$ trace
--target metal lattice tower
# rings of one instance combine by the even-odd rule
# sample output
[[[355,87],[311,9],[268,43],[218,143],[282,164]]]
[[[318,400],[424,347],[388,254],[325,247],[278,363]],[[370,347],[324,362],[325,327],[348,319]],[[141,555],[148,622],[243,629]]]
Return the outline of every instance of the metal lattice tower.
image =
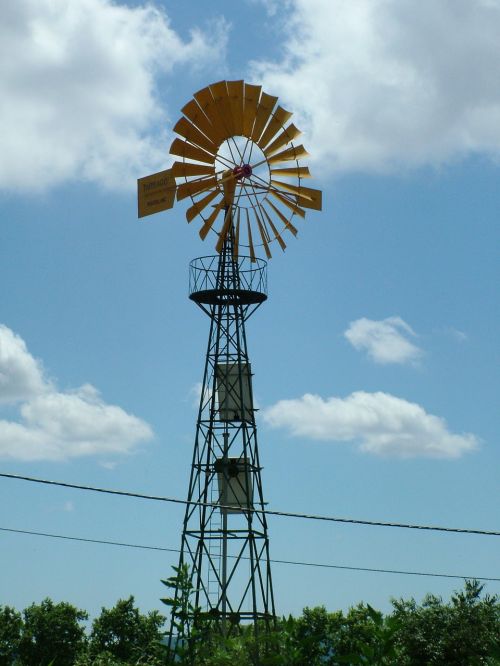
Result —
[[[195,259],[190,265],[190,297],[210,316],[210,327],[183,530],[180,563],[188,564],[194,588],[194,606],[199,607],[203,615],[219,620],[222,633],[227,634],[236,631],[240,623],[268,626],[274,619],[275,611],[269,555],[269,542],[264,503],[252,388],[252,377],[245,330],[245,321],[266,298],[266,263],[261,260],[251,262],[249,257],[234,257],[232,232],[219,255]]]

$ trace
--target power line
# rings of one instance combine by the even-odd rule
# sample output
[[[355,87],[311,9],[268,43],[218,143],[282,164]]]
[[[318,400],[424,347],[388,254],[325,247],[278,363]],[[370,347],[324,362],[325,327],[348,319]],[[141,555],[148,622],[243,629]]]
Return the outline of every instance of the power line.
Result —
[[[251,508],[244,510],[268,516],[288,517],[302,519],[380,527],[387,527],[407,529],[488,536],[500,536],[500,532],[475,529],[446,527],[366,520],[310,514]],[[191,502],[177,498],[149,495],[127,491],[115,490],[62,482],[6,473],[0,473],[0,477],[80,490],[89,491],[120,496],[185,505],[187,504],[217,508],[235,508],[231,506],[226,507],[220,503],[202,502]]]
[[[481,581],[500,582],[500,578],[456,575],[428,572],[421,572],[389,569],[358,567],[325,563],[308,562],[291,560],[275,559],[270,559],[271,563],[319,568],[336,569],[363,572],[431,577],[459,579],[473,579]],[[0,527],[0,531],[66,540],[96,544],[110,545],[135,549],[180,553],[180,550],[172,548],[106,540],[79,537],[27,530]],[[229,558],[234,559],[237,557],[228,555]],[[250,559],[247,556],[240,559]]]

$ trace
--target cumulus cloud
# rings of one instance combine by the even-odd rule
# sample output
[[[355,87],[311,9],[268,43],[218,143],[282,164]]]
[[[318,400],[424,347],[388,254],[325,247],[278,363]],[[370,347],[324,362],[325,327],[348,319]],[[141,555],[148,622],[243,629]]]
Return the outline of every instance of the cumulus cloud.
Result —
[[[147,423],[117,406],[105,403],[96,388],[88,384],[70,392],[61,392],[50,382],[45,379],[40,363],[31,356],[24,341],[6,326],[0,326],[0,401],[10,406],[19,408],[19,418],[15,420],[0,419],[0,458],[25,461],[44,460],[63,460],[80,456],[120,454],[132,451],[139,443],[149,440],[154,434]]]
[[[171,26],[167,14],[150,4],[129,7],[110,0],[17,0],[3,5],[0,26],[0,80],[3,103],[0,107],[0,125],[2,129],[2,159],[0,163],[0,189],[26,188],[42,190],[75,179],[92,181],[109,188],[127,187],[140,175],[165,167],[165,143],[152,134],[159,121],[166,121],[166,115],[159,102],[156,87],[158,76],[172,72],[177,66],[212,67],[222,58],[225,49],[227,26],[222,20],[211,26],[209,35],[194,27],[188,39],[184,41]]]
[[[355,349],[366,351],[371,359],[380,364],[389,364],[393,363],[400,364],[417,361],[422,356],[422,351],[407,338],[415,336],[414,330],[400,317],[390,317],[382,320],[371,320],[364,317],[352,322],[343,334]]]
[[[307,394],[298,399],[282,400],[264,410],[264,419],[272,428],[284,428],[293,435],[317,440],[355,442],[362,451],[377,455],[404,458],[419,457],[442,458],[457,458],[478,446],[478,440],[472,433],[456,434],[450,432],[444,419],[427,413],[421,406],[383,392],[370,393],[358,391],[345,398],[332,397],[324,399],[317,395]]]
[[[282,59],[254,61],[251,74],[272,94],[276,94],[297,114],[301,129],[306,130],[305,143],[323,170],[346,172],[382,172],[431,164],[437,165],[474,153],[484,153],[497,159],[500,155],[500,68],[494,65],[500,61],[500,2],[496,0],[434,0],[430,2],[402,0],[283,0],[274,20],[281,27]],[[276,3],[271,3],[271,8],[276,14]]]
[[[43,371],[40,364],[28,351],[23,339],[6,326],[0,324],[0,403],[5,403],[28,399],[42,393],[47,387],[47,383],[43,376]]]

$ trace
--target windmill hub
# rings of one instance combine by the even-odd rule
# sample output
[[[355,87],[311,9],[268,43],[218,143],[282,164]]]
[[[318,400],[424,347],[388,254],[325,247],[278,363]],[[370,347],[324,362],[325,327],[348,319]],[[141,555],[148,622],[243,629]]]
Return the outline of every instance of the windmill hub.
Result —
[[[250,178],[252,174],[252,168],[250,164],[242,164],[244,165],[236,166],[233,170],[233,174],[237,180],[241,180],[244,178]]]

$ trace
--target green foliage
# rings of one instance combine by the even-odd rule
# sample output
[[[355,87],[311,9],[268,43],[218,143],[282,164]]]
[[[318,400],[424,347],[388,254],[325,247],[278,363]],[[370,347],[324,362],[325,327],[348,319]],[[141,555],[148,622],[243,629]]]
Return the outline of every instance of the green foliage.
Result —
[[[199,618],[199,609],[194,606],[191,601],[194,590],[188,564],[183,563],[178,567],[173,566],[174,575],[165,580],[161,581],[174,595],[160,600],[171,608],[171,633],[176,635],[182,640],[187,639],[190,635],[193,623]]]
[[[454,594],[448,604],[443,603],[442,599],[433,595],[428,595],[419,607],[413,599],[393,601],[395,611],[393,615],[399,622],[398,637],[402,665],[421,666],[445,665],[452,666],[491,664],[499,663],[500,649],[500,607],[499,598],[487,595],[481,598],[483,587],[478,581],[466,581],[464,590]]]
[[[140,660],[136,662],[123,661],[117,658],[110,653],[105,651],[93,657],[88,653],[82,654],[80,658],[75,662],[75,666],[130,666],[138,664],[149,664],[152,666],[163,666],[164,662],[160,659],[150,659],[146,661]]]
[[[293,634],[297,648],[297,655],[300,662],[311,664],[311,666],[318,664],[329,663],[329,659],[335,642],[335,637],[338,633],[342,619],[342,613],[329,613],[324,606],[311,608],[306,607],[303,611],[302,616],[297,619]]]
[[[302,616],[297,619],[294,631],[296,654],[288,656],[291,664],[311,664],[311,666],[347,664],[368,664],[375,666],[395,663],[395,635],[397,624],[393,618],[384,616],[369,605],[360,604],[350,609],[346,615],[339,611],[330,613],[323,607],[304,609]]]
[[[219,620],[205,615],[192,605],[193,589],[187,568],[177,568],[174,576],[163,583],[175,594],[165,601],[174,611],[172,629],[186,638],[185,649],[178,651],[173,662],[160,643],[164,619],[157,611],[142,615],[135,606],[133,597],[120,601],[111,609],[104,609],[93,624],[90,638],[86,640],[82,624],[88,615],[65,603],[56,604],[49,599],[25,609],[22,615],[12,608],[0,606],[0,666],[168,666],[360,666],[500,666],[500,605],[498,597],[483,595],[483,587],[476,581],[470,581],[446,603],[434,595],[428,595],[420,605],[414,599],[393,601],[393,612],[385,616],[368,605],[360,604],[346,612],[328,612],[324,607],[306,608],[298,618],[282,618],[270,632],[263,624],[257,627],[238,625],[225,636]]]
[[[251,666],[253,665],[247,644],[243,636],[231,637],[225,638],[219,634],[213,634],[208,644],[201,641],[197,642],[192,656],[193,662],[196,666],[234,666],[236,663],[239,666]]]
[[[190,632],[181,634],[188,639],[189,650],[180,651],[178,663],[194,666],[317,666],[365,665],[372,666],[500,666],[500,606],[496,597],[481,597],[483,587],[476,582],[466,582],[464,590],[454,594],[447,605],[436,596],[427,596],[420,606],[414,601],[393,601],[394,612],[385,616],[368,605],[360,604],[346,612],[328,612],[324,607],[306,608],[299,618],[282,619],[272,633],[261,631],[257,637],[251,627],[241,628],[238,636],[224,637],[218,624],[198,614],[198,622],[193,622],[196,613],[191,604],[192,589],[187,568],[164,583],[177,590],[177,597],[166,601],[175,611],[173,628],[181,633],[190,622]]]
[[[161,582],[172,592],[172,596],[160,599],[163,603],[170,607],[171,611],[170,618],[170,628],[168,635],[170,658],[175,663],[192,664],[196,663],[205,664],[201,655],[210,650],[215,651],[216,649],[212,644],[213,640],[221,633],[213,630],[213,619],[203,618],[199,608],[192,603],[192,598],[194,591],[191,575],[187,564],[183,563],[178,567],[173,566],[174,575]]]
[[[19,648],[20,659],[23,664],[37,666],[48,666],[52,661],[57,662],[57,666],[72,666],[85,644],[85,632],[81,623],[88,618],[87,613],[65,602],[55,603],[47,598],[39,604],[33,604],[23,611],[24,621]]]
[[[355,621],[362,617],[363,627],[358,626],[358,630],[353,632],[353,627],[349,625],[350,635],[349,640],[352,644],[352,652],[346,655],[341,653],[341,649],[338,650],[339,656],[332,663],[355,665],[363,664],[375,666],[399,665],[395,642],[396,633],[398,628],[398,621],[393,617],[385,617],[369,605],[361,605],[354,609],[350,610],[347,617],[348,624],[353,614],[358,616]]]
[[[251,651],[260,655],[258,663],[264,666],[296,666],[302,663],[302,650],[296,635],[298,621],[291,616],[278,621],[275,628],[271,632],[266,633],[262,630],[258,637],[253,637],[253,640],[258,646]]]
[[[160,642],[163,637],[162,627],[165,619],[159,612],[153,611],[146,614],[141,614],[134,604],[134,597],[130,596],[127,600],[119,600],[114,607],[110,609],[102,608],[101,615],[93,621],[89,643],[89,654],[94,665],[100,659],[103,666],[114,664],[113,660],[126,662],[130,661],[135,664],[155,663],[155,660],[160,658],[164,650]]]
[[[19,653],[19,646],[21,637],[21,633],[23,624],[21,614],[16,610],[8,606],[0,606],[0,666],[12,666]]]

